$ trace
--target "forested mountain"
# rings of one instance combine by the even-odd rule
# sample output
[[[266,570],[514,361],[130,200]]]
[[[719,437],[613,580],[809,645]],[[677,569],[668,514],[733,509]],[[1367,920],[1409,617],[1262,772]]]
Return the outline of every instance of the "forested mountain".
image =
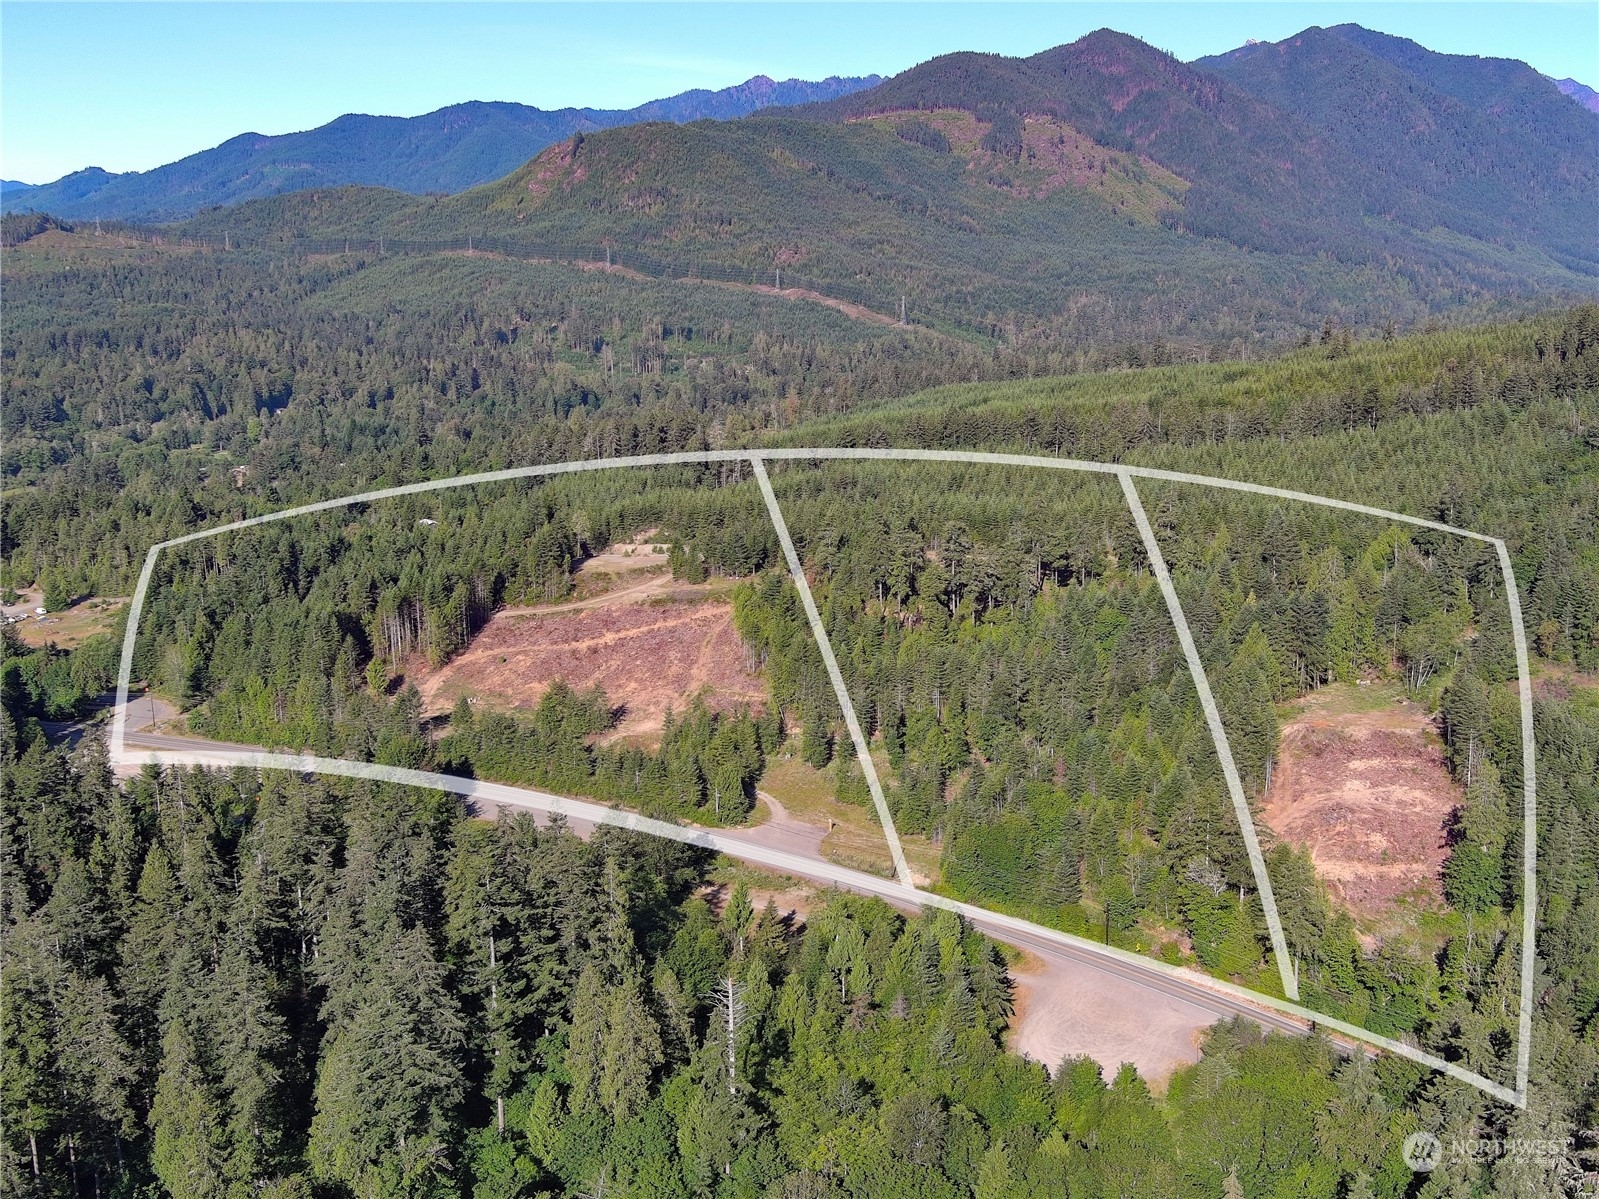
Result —
[[[1590,111],[1599,113],[1599,93],[1592,88],[1574,79],[1567,78],[1556,81],[1556,85],[1562,93],[1574,100]]]
[[[1411,41],[1344,24],[1330,29],[1312,28],[1279,43],[1259,43],[1194,63],[1303,121],[1320,137],[1364,164],[1349,183],[1361,189],[1364,214],[1381,215],[1418,229],[1436,225],[1484,240],[1512,241],[1523,236],[1570,262],[1593,262],[1594,229],[1599,218],[1599,172],[1594,169],[1599,122],[1567,103],[1549,80],[1519,61],[1436,54]]]
[[[1593,230],[1599,184],[1599,120],[1566,101],[1552,83],[1519,64],[1457,60],[1347,26],[1192,67],[1125,35],[1103,31],[1023,60],[976,54],[947,55],[840,99],[713,124],[645,125],[572,136],[499,181],[452,197],[416,199],[374,189],[300,192],[201,214],[178,231],[255,244],[321,237],[428,239],[492,235],[537,245],[584,246],[587,256],[626,264],[632,254],[775,283],[779,269],[891,313],[905,300],[918,321],[968,329],[1054,332],[1084,307],[1137,312],[1168,330],[1277,335],[1286,327],[1312,327],[1329,311],[1372,324],[1532,295],[1593,294],[1599,285]]]
[[[313,130],[280,135],[241,134],[219,145],[149,171],[114,174],[91,167],[46,184],[3,191],[7,209],[31,208],[64,217],[164,221],[182,218],[202,209],[300,189],[355,184],[385,187],[408,193],[455,192],[502,177],[552,143],[580,132],[645,122],[680,122],[741,117],[767,105],[803,103],[835,97],[878,82],[878,76],[776,81],[760,76],[718,91],[696,89],[627,110],[568,108],[549,111],[510,102],[468,102],[410,118],[347,114]]]
[[[1359,173],[1359,164],[1321,144],[1293,117],[1132,37],[1104,29],[1022,60],[964,53],[934,59],[853,97],[766,115],[846,122],[880,113],[954,108],[999,121],[1000,134],[1024,116],[1047,115],[1066,123],[1100,144],[1136,152],[1174,171],[1192,185],[1172,222],[1190,231],[1265,250],[1298,252],[1333,247],[1357,214],[1345,180]]]
[[[1185,227],[1263,249],[1327,248],[1347,253],[1371,233],[1361,227],[1371,217],[1426,231],[1435,224],[1490,241],[1505,239],[1525,223],[1509,183],[1551,190],[1543,225],[1529,239],[1592,266],[1592,230],[1599,179],[1599,126],[1561,102],[1555,86],[1523,63],[1437,54],[1410,42],[1347,24],[1328,31],[1312,28],[1277,45],[1258,44],[1186,65],[1130,37],[1105,30],[1023,60],[961,54],[934,60],[861,93],[794,112],[838,121],[904,108],[1054,114],[1105,144],[1135,148],[1190,181],[1181,219]],[[1452,184],[1454,207],[1434,212]],[[1467,161],[1485,178],[1470,176]]]

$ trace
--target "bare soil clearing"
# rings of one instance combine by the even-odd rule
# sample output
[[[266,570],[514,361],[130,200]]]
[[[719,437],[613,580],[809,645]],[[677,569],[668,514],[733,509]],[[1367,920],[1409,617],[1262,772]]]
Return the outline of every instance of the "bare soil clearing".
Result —
[[[1361,921],[1385,921],[1403,903],[1427,908],[1441,905],[1440,871],[1447,856],[1446,825],[1463,796],[1449,772],[1432,717],[1391,685],[1350,686],[1338,683],[1293,704],[1283,724],[1280,760],[1260,814],[1276,836],[1309,850],[1313,864],[1335,899]]]
[[[1599,693],[1599,673],[1583,673],[1566,664],[1539,661],[1535,669],[1532,682],[1535,700],[1569,700],[1578,695]]]
[[[781,920],[785,920],[792,926],[802,924],[820,901],[816,889],[797,880],[783,880],[777,876],[745,869],[740,872],[749,875],[758,881],[747,885],[749,900],[758,914],[770,899]],[[720,919],[733,892],[733,884],[726,881],[710,881],[696,893],[709,904],[714,914]],[[781,881],[787,881],[791,885],[781,886]]]
[[[1068,123],[1052,116],[1030,115],[1023,118],[1022,153],[1018,158],[984,149],[983,142],[994,126],[961,109],[899,110],[851,120],[892,128],[903,126],[907,119],[931,126],[945,136],[954,157],[965,162],[965,173],[970,182],[1025,198],[1040,198],[1067,188],[1096,195],[1116,212],[1152,224],[1189,188],[1189,182],[1143,155],[1104,147]]]
[[[1066,1056],[1085,1054],[1100,1063],[1110,1077],[1124,1060],[1134,1062],[1147,1082],[1158,1092],[1176,1069],[1198,1061],[1203,1033],[1217,1020],[1215,1013],[1076,961],[1007,946],[1011,956],[1007,970],[1013,984],[1013,1012],[1007,1037],[1008,1047],[1054,1070]],[[722,868],[701,894],[720,916],[736,877],[745,880],[757,911],[772,897],[779,913],[802,922],[821,901],[820,887],[742,863]]]
[[[1122,1062],[1133,1062],[1151,1088],[1160,1091],[1176,1069],[1199,1061],[1202,1035],[1216,1020],[1215,1013],[1072,960],[1026,954],[1023,961],[1011,967],[1014,1006],[1007,1047],[1054,1070],[1067,1056],[1086,1055],[1099,1063],[1107,1076],[1113,1076]]]
[[[555,680],[562,679],[577,690],[600,686],[613,706],[622,707],[621,719],[605,738],[650,745],[658,741],[668,708],[682,714],[698,695],[713,710],[725,711],[743,705],[759,708],[765,701],[765,686],[747,663],[745,650],[735,629],[724,581],[692,586],[674,582],[650,543],[614,546],[586,562],[577,575],[576,600],[554,605],[504,609],[496,613],[461,654],[439,669],[413,672],[427,715],[447,713],[463,694],[495,707],[532,710]]]
[[[806,764],[799,755],[797,739],[792,739],[769,758],[766,771],[759,782],[760,803],[771,806],[773,821],[815,826],[824,831],[820,856],[835,864],[889,878],[895,873],[893,860],[882,830],[864,808],[837,799],[834,767],[818,770]],[[917,886],[932,886],[939,877],[940,847],[925,836],[900,833],[901,844]],[[888,764],[874,751],[874,763],[882,780],[892,777]]]
[[[1066,1056],[1087,1055],[1100,1063],[1108,1077],[1125,1061],[1134,1062],[1147,1083],[1160,1092],[1174,1070],[1198,1061],[1204,1032],[1217,1020],[1216,1013],[1167,994],[1145,988],[1084,963],[1022,949],[1012,949],[1008,972],[1013,984],[1013,1011],[1007,1037],[1008,1047],[1054,1070]],[[737,877],[745,881],[757,911],[772,897],[779,913],[802,923],[823,899],[820,886],[743,863],[722,866],[701,894],[720,916]]]

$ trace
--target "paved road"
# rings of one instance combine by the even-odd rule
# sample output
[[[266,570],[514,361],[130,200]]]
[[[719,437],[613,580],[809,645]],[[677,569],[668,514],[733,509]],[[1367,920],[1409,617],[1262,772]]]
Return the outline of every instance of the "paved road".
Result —
[[[1307,1022],[1222,990],[1223,985],[1191,971],[1173,971],[1147,958],[1084,943],[1045,927],[905,886],[894,880],[838,866],[819,857],[820,831],[787,818],[749,829],[715,829],[668,825],[597,804],[503,784],[412,772],[416,784],[455,792],[479,809],[510,807],[546,815],[561,814],[579,833],[602,823],[629,827],[708,848],[794,877],[883,899],[904,911],[930,905],[953,910],[993,938],[1037,954],[1048,965],[1067,966],[1078,978],[1086,968],[1115,982],[1110,992],[1133,996],[1136,1002],[1161,1009],[1158,1017],[1169,1027],[1173,1021],[1189,1020],[1196,1031],[1226,1016],[1243,1015],[1272,1030],[1306,1033]],[[125,757],[131,765],[143,749],[181,756],[183,764],[214,766],[253,765],[369,777],[386,770],[365,764],[271,754],[259,749],[167,734],[146,733],[132,726],[139,718],[132,709],[151,710],[143,701],[130,705]]]

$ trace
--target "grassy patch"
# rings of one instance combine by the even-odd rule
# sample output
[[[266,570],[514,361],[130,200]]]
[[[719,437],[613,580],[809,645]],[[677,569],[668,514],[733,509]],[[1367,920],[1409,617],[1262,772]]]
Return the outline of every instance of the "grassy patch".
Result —
[[[823,856],[835,864],[889,878],[894,874],[892,855],[873,811],[841,801],[836,796],[834,771],[831,767],[820,770],[811,767],[799,756],[797,741],[791,740],[769,758],[766,772],[758,783],[759,789],[775,797],[795,820],[831,829],[822,844]],[[940,847],[923,835],[900,835],[901,845],[914,873],[935,882],[939,876]],[[888,765],[874,754],[874,762],[881,778]],[[771,815],[766,805],[758,800],[757,815]]]
[[[755,895],[762,897],[757,907],[763,904],[766,896],[782,896],[791,901],[803,899],[815,900],[825,888],[819,887],[816,883],[745,862],[725,855],[718,855],[706,877],[706,882],[730,890],[741,882]]]
[[[1335,683],[1321,688],[1303,697],[1279,705],[1279,716],[1285,720],[1313,713],[1325,716],[1368,714],[1392,708],[1407,698],[1404,687],[1397,681],[1384,679],[1354,684]]]
[[[15,626],[24,644],[37,647],[51,642],[64,649],[75,648],[91,637],[111,632],[118,628],[120,614],[128,602],[125,598],[97,598],[83,601],[63,611],[52,613],[43,618],[31,618]]]

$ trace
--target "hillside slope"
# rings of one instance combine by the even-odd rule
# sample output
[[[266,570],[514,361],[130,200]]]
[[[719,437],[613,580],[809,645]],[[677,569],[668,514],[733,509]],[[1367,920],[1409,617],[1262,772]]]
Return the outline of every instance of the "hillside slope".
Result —
[[[316,238],[463,239],[469,233],[511,238],[534,245],[582,246],[625,267],[639,255],[676,264],[675,273],[740,271],[747,282],[775,283],[777,273],[890,313],[905,296],[912,319],[961,325],[1010,340],[1047,335],[1102,342],[1134,328],[1171,335],[1278,336],[1335,312],[1360,312],[1360,320],[1417,315],[1409,282],[1375,290],[1361,272],[1333,262],[1259,254],[1174,227],[1186,182],[1142,156],[1099,146],[1056,118],[1030,119],[1019,132],[1020,156],[983,148],[994,127],[953,109],[837,124],[798,120],[637,126],[561,141],[505,180],[455,196],[417,200],[370,188],[295,194],[201,214],[182,229],[246,244]],[[1496,269],[1473,284],[1480,293],[1515,281]]]
[[[1368,258],[1377,243],[1440,226],[1452,233],[1507,244],[1529,243],[1586,273],[1599,265],[1592,236],[1599,194],[1599,122],[1564,100],[1557,87],[1521,62],[1438,54],[1407,40],[1345,24],[1333,30],[1311,28],[1278,44],[1257,44],[1187,64],[1125,35],[1107,29],[1025,59],[967,54],[935,58],[873,89],[787,111],[769,110],[764,116],[847,122],[885,111],[953,105],[982,116],[1050,113],[1106,145],[1137,151],[1190,181],[1179,220],[1183,229],[1263,250]]]
[[[1563,94],[1591,112],[1599,113],[1599,92],[1572,78],[1565,78],[1555,81],[1556,86]]]
[[[723,123],[651,124],[572,135],[503,179],[453,197],[415,199],[377,190],[304,192],[198,216],[184,230],[253,242],[335,237],[433,240],[493,235],[534,246],[577,246],[598,260],[669,262],[676,274],[738,271],[751,284],[786,277],[897,314],[902,296],[916,321],[957,324],[1011,341],[1051,337],[1102,342],[1136,328],[1141,336],[1276,337],[1333,319],[1359,323],[1406,322],[1461,307],[1480,312],[1539,296],[1593,294],[1599,287],[1599,252],[1579,234],[1592,203],[1595,151],[1578,138],[1546,155],[1503,147],[1519,138],[1536,149],[1549,137],[1535,122],[1590,119],[1551,87],[1559,114],[1532,102],[1480,114],[1443,88],[1468,91],[1469,61],[1435,88],[1403,75],[1448,122],[1439,138],[1401,137],[1370,153],[1326,115],[1348,109],[1358,130],[1386,129],[1394,105],[1360,92],[1360,81],[1377,74],[1394,86],[1400,68],[1341,37],[1321,34],[1318,72],[1299,72],[1318,94],[1295,101],[1304,116],[1120,34],[1104,31],[1025,60],[978,54],[948,55],[844,98]],[[1496,138],[1482,179],[1459,165],[1462,135]],[[1512,94],[1524,81],[1490,74],[1476,85],[1485,96]],[[1507,182],[1517,169],[1540,176],[1519,192]],[[1263,70],[1233,63],[1261,93]]]
[[[626,110],[570,108],[549,111],[514,103],[465,102],[412,118],[347,114],[313,130],[274,136],[245,132],[215,147],[149,171],[114,174],[90,167],[49,184],[3,193],[6,209],[32,209],[66,217],[158,221],[179,219],[206,208],[297,190],[357,184],[390,188],[409,193],[454,192],[501,177],[549,145],[574,133],[650,121],[680,122],[741,117],[765,106],[828,99],[878,82],[877,77],[776,81],[760,76],[717,92],[698,89]]]
[[[1312,28],[1282,42],[1254,44],[1196,64],[1305,123],[1317,137],[1365,165],[1343,183],[1360,196],[1362,211],[1423,230],[1436,225],[1483,240],[1515,241],[1524,238],[1573,263],[1593,263],[1595,222],[1599,217],[1599,120],[1569,103],[1554,84],[1520,61],[1437,54],[1413,42],[1345,24],[1331,29]]]

